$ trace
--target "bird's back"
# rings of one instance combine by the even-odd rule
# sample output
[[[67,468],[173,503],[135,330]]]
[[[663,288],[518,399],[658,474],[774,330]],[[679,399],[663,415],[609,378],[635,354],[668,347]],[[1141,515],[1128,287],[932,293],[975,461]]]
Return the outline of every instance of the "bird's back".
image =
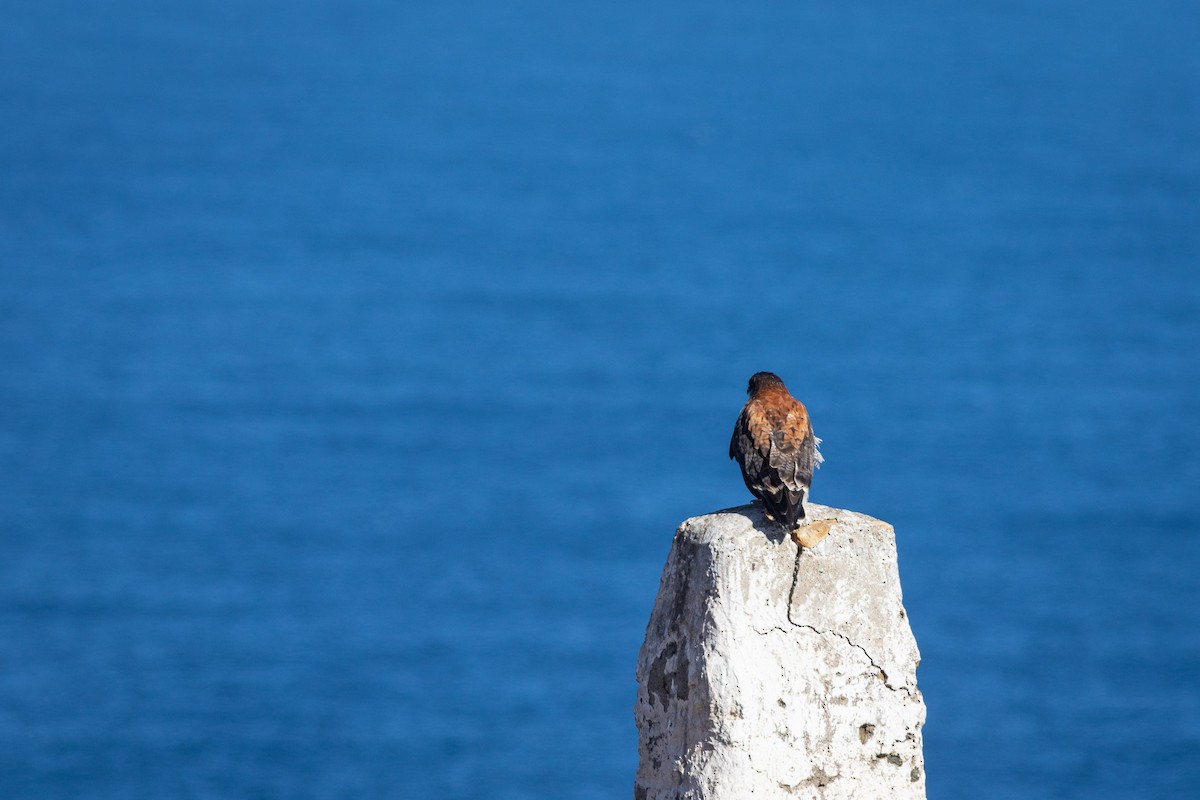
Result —
[[[804,514],[803,506],[819,457],[816,450],[816,442],[806,408],[781,385],[762,387],[750,397],[738,418],[730,444],[730,456],[738,461],[747,488],[763,502],[770,516],[792,528]]]

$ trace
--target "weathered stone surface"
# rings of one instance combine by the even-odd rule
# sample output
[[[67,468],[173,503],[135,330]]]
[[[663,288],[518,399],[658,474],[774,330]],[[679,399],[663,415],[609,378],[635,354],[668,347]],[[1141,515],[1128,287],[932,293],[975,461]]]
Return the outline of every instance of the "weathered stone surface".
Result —
[[[926,797],[921,728],[926,712],[914,677],[919,655],[902,603],[893,528],[884,522],[848,511],[815,505],[809,507],[816,521],[830,520],[829,535],[810,549],[802,550],[754,504],[690,519],[677,530],[638,661],[636,718],[640,758],[634,800],[816,798],[823,800]]]

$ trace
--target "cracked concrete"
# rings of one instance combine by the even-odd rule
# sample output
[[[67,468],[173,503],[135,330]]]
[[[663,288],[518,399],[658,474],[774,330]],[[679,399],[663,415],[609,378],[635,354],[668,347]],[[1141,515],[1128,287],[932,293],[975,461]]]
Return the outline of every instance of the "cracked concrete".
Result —
[[[888,524],[856,513],[814,505],[809,511],[830,533],[812,548],[800,548],[754,506],[736,508],[687,520],[676,533],[638,661],[638,701],[635,709],[640,759],[634,796],[648,800],[745,798],[925,798],[925,780],[920,737],[926,711],[914,678],[919,656],[902,604],[893,530]]]

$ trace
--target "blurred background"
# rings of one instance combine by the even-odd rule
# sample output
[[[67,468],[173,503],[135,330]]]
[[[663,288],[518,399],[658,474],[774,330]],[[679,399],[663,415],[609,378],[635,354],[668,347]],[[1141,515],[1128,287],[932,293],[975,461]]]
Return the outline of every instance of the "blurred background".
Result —
[[[508,2],[9,0],[0,34],[0,797],[9,798],[628,798],[636,764],[633,666],[674,528],[684,518],[749,500],[726,444],[752,371],[775,370],[809,407],[826,456],[813,498],[895,523],[907,606],[922,653],[929,797],[1180,798],[1200,783],[1200,271],[1200,12],[1190,0],[1022,2]]]

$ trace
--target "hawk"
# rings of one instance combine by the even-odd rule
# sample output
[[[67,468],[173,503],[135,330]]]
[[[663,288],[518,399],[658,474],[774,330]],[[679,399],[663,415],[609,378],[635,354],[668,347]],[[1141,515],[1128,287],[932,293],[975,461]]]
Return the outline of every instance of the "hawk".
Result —
[[[807,523],[805,507],[814,470],[824,461],[817,448],[820,440],[814,435],[806,407],[790,394],[780,378],[771,372],[758,372],[750,378],[747,391],[749,397],[736,422],[730,444],[729,457],[738,461],[746,487],[762,502],[769,518],[783,524],[792,532],[800,521]]]

